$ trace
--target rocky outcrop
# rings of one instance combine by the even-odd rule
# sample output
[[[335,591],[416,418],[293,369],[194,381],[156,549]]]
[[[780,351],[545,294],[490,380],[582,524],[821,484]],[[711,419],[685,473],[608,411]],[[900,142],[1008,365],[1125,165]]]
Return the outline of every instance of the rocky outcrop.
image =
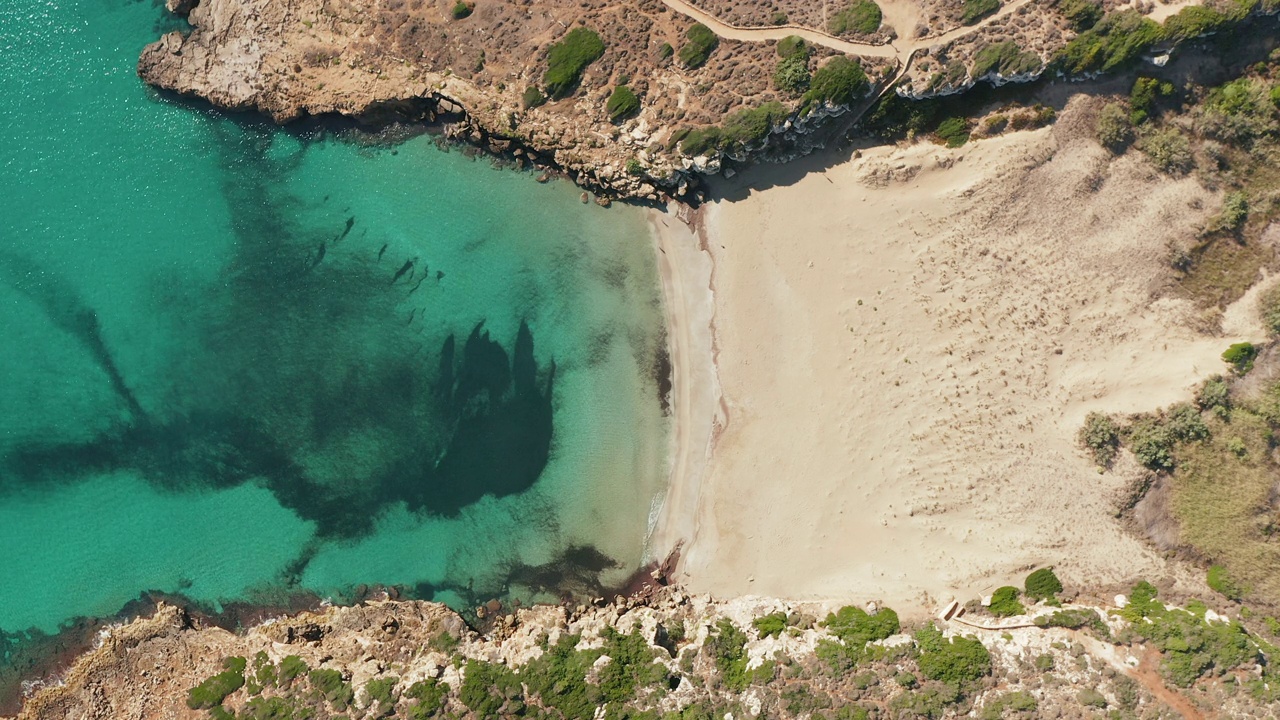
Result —
[[[427,16],[412,37],[404,37],[403,23],[419,22],[412,16],[400,17],[378,0],[276,2],[272,0],[203,0],[189,11],[190,33],[172,32],[142,50],[137,73],[149,84],[185,95],[200,97],[225,110],[264,112],[280,124],[311,116],[342,115],[374,126],[396,121],[444,123],[447,134],[532,164],[561,170],[589,189],[610,195],[664,202],[671,196],[689,197],[697,182],[662,144],[653,142],[656,134],[670,129],[656,124],[655,109],[618,125],[610,122],[602,105],[580,97],[539,108],[523,108],[522,91],[536,82],[538,71],[524,54],[518,66],[505,54],[520,52],[556,36],[543,33],[535,39],[515,38],[482,50],[476,67],[498,60],[511,67],[511,82],[494,82],[482,71],[456,73],[453,65],[476,47],[456,45],[455,27]],[[411,62],[397,53],[416,53],[419,62]],[[387,29],[392,21],[401,23],[399,30]]]
[[[1047,626],[1043,619],[1064,617],[1057,608],[1038,606],[1027,611],[1043,620],[950,617],[913,635],[899,630],[896,616],[875,606],[842,609],[834,623],[830,604],[747,597],[723,601],[669,587],[650,586],[639,595],[584,605],[543,605],[495,615],[473,628],[441,603],[383,600],[278,618],[238,633],[198,625],[180,608],[162,604],[153,616],[105,630],[99,647],[79,659],[58,685],[41,689],[26,703],[19,720],[82,718],[89,720],[232,717],[507,717],[519,715],[580,717],[609,701],[616,714],[687,712],[686,717],[806,718],[819,709],[834,717],[931,717],[1000,716],[1001,706],[1045,717],[1084,717],[1101,702],[1150,718],[1169,705],[1191,707],[1180,694],[1164,686],[1156,674],[1154,649],[1115,643],[1112,633],[1126,635],[1125,622],[1090,605],[1067,606],[1070,617],[1094,618],[1083,631]],[[1260,716],[1259,688],[1239,689],[1259,672],[1260,661],[1247,660],[1220,679],[1205,679],[1193,691],[1234,716]],[[938,652],[935,637],[975,635],[984,649],[968,650],[945,665],[924,662],[923,655]],[[223,686],[216,698],[199,701],[189,692],[200,684]],[[1187,614],[1188,621],[1229,630],[1223,618],[1206,611],[1203,621]],[[969,678],[941,682],[942,670]],[[484,685],[467,689],[472,672]],[[607,667],[627,663],[610,678]]]

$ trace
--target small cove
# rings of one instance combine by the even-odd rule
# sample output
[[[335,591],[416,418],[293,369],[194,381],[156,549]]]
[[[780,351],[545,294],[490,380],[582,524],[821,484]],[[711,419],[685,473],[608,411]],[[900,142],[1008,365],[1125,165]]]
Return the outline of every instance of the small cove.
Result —
[[[616,564],[602,576],[616,582],[640,565],[650,506],[663,489],[669,431],[653,372],[665,350],[657,269],[644,220],[637,209],[584,206],[568,183],[537,184],[525,173],[498,171],[419,136],[389,143],[332,131],[286,132],[245,117],[229,118],[154,94],[133,73],[138,50],[173,23],[151,0],[15,1],[0,8],[0,75],[17,98],[0,109],[0,172],[10,205],[0,222],[0,378],[0,669],[30,633],[51,634],[76,617],[110,617],[145,591],[174,592],[217,611],[224,603],[273,602],[292,591],[349,601],[359,585],[395,585],[460,607],[478,597],[554,598],[558,576],[529,571],[590,547]]]

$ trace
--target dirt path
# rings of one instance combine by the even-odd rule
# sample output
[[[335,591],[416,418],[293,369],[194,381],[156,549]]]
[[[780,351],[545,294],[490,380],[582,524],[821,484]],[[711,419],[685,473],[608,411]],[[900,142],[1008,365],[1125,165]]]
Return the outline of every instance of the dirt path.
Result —
[[[683,14],[708,27],[718,36],[724,39],[750,42],[775,41],[793,35],[800,36],[808,42],[826,47],[847,54],[888,58],[897,58],[901,52],[891,45],[877,45],[843,40],[819,31],[795,25],[786,25],[766,27],[742,27],[730,25],[701,9],[695,7],[683,0],[663,0],[664,4],[676,12]]]
[[[808,42],[847,54],[869,57],[893,58],[905,66],[907,57],[919,49],[950,42],[976,31],[992,22],[1015,12],[1034,0],[1016,0],[1003,6],[999,11],[975,25],[956,28],[944,34],[913,39],[900,37],[894,43],[878,44],[845,40],[818,30],[795,25],[748,27],[731,25],[683,0],[662,0],[666,6],[705,25],[721,38],[747,42],[776,41],[792,35],[799,36]],[[886,3],[885,20],[901,34],[913,31],[919,14],[900,3]],[[905,21],[911,27],[897,27]]]

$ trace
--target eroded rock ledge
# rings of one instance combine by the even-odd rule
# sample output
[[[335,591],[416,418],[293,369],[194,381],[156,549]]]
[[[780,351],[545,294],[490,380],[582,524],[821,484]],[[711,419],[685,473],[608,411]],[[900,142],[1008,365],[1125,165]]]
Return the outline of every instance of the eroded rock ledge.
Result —
[[[342,115],[375,126],[398,120],[441,122],[450,134],[529,163],[559,169],[585,187],[610,195],[659,201],[690,196],[697,184],[692,162],[666,150],[661,141],[670,130],[658,117],[674,109],[694,89],[677,73],[650,72],[660,36],[677,42],[687,24],[665,12],[656,0],[637,9],[597,8],[581,12],[576,6],[558,2],[479,6],[473,17],[455,22],[446,7],[427,6],[420,0],[200,0],[172,0],[174,12],[189,11],[190,33],[170,32],[143,50],[137,67],[141,79],[154,86],[205,99],[223,109],[262,112],[281,124],[307,116]],[[540,84],[544,64],[535,59],[581,15],[610,38],[610,53],[589,67],[577,94],[540,107],[524,107],[524,89]],[[605,105],[612,84],[625,82],[650,99],[639,116],[618,124],[609,121]],[[698,112],[680,111],[681,117],[698,118]]]
[[[1134,624],[1191,628],[1202,634],[1247,638],[1237,625],[1193,602],[1189,612],[1154,604],[1138,587],[1126,612],[1084,604],[1028,607],[1020,617],[992,618],[974,602],[965,618],[949,605],[945,619],[902,629],[894,611],[874,606],[837,608],[828,604],[747,597],[722,602],[667,586],[589,606],[537,606],[490,618],[478,631],[441,603],[385,600],[280,618],[236,634],[214,627],[198,627],[182,609],[162,604],[154,615],[103,631],[101,646],[79,659],[59,684],[42,689],[30,699],[19,718],[202,718],[529,717],[561,718],[624,717],[770,718],[1007,717],[1083,717],[1109,706],[1125,717],[1165,717],[1171,708],[1188,717],[1201,717],[1189,697],[1236,717],[1263,717],[1267,707],[1265,659],[1249,639],[1250,652],[1220,653],[1211,639],[1205,646],[1219,664],[1186,691],[1164,685],[1157,672],[1178,672],[1173,654],[1162,658]]]

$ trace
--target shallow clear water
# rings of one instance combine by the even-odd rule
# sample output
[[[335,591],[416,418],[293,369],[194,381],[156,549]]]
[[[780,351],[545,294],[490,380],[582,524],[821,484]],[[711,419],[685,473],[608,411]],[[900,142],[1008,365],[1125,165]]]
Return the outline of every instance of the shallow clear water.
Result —
[[[550,562],[572,546],[591,545],[619,562],[614,577],[638,566],[650,508],[665,476],[667,431],[652,375],[664,346],[656,269],[643,220],[635,209],[583,206],[569,184],[547,184],[437,149],[429,136],[375,146],[348,135],[292,135],[245,118],[233,119],[159,96],[137,80],[133,67],[140,47],[176,25],[152,0],[5,0],[0,12],[0,184],[5,202],[0,227],[0,631],[54,631],[71,617],[109,615],[146,589],[180,593],[211,605],[299,588],[341,598],[361,583],[400,584],[457,604],[482,594],[532,596],[543,579],[512,570]]]

